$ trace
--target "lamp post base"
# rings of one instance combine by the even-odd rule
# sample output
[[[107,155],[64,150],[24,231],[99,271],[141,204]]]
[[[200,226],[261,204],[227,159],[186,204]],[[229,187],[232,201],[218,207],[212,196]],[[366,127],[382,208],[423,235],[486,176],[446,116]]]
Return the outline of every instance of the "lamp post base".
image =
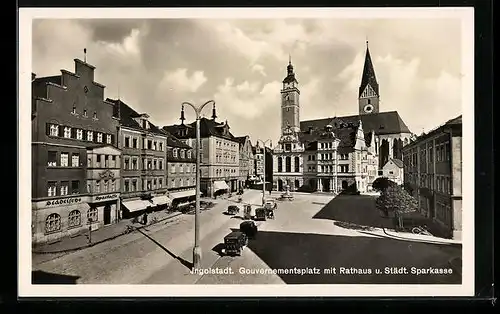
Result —
[[[200,263],[202,254],[201,248],[199,246],[195,246],[193,249],[193,267],[194,269],[198,269],[200,267]]]

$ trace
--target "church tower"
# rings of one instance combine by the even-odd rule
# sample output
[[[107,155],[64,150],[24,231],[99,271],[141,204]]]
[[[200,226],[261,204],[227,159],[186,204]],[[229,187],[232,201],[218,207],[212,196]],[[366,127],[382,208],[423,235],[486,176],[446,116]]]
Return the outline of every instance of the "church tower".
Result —
[[[291,63],[291,56],[289,59],[289,63],[287,67],[287,75],[283,81],[283,86],[281,92],[281,112],[282,110],[281,119],[282,117],[281,126],[281,134],[283,135],[287,133],[300,133],[300,120],[299,115],[300,109],[299,100],[300,92],[298,88],[298,81],[296,80],[293,66]]]
[[[379,90],[379,86],[377,81],[368,46],[368,41],[366,42],[367,46],[363,71],[361,82],[359,89],[358,101],[359,105],[359,114],[362,115],[375,113],[379,113],[379,103],[380,97]]]

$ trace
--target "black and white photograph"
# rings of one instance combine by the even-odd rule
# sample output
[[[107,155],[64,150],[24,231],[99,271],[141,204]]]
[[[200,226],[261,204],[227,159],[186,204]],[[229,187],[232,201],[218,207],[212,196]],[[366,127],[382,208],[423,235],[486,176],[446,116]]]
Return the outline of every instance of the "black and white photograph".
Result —
[[[130,9],[79,9],[20,9],[19,118],[20,190],[19,205],[19,295],[26,296],[463,296],[473,294],[474,170],[474,71],[473,8],[376,8]]]

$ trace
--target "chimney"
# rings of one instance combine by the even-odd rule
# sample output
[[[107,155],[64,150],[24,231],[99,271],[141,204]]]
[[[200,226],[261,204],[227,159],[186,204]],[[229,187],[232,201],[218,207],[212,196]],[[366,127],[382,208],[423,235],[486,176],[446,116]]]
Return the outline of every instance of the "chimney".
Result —
[[[31,73],[31,77],[32,83],[36,78],[36,74],[35,73]]]
[[[81,60],[77,58],[74,59],[75,65],[75,74],[79,75],[81,77],[85,77],[89,79],[89,80],[93,82],[94,80],[94,73],[95,67],[91,65],[86,62],[86,53],[87,51],[85,47],[84,52],[84,61]]]

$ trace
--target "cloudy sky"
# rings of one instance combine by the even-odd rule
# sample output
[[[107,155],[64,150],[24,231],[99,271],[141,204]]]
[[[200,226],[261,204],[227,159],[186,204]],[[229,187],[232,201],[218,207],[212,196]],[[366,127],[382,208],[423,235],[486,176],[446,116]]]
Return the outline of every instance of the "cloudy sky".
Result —
[[[421,133],[461,113],[461,39],[460,20],[456,19],[377,19],[353,19],[305,20],[291,19],[269,20],[169,19],[129,20],[118,19],[80,20],[36,20],[33,24],[33,70],[38,76],[57,75],[60,69],[74,70],[74,58],[83,59],[83,49],[87,47],[87,62],[96,66],[95,81],[106,85],[105,97],[120,98],[139,112],[150,114],[153,123],[161,126],[179,122],[180,104],[183,100],[198,103],[213,99],[217,102],[219,120],[227,120],[235,136],[249,134],[252,139],[278,139],[280,124],[280,89],[290,54],[300,86],[301,94],[301,120],[357,114],[357,94],[361,77],[367,39],[380,88],[381,98],[381,111],[397,110],[413,132]],[[186,113],[188,121],[195,117],[189,109]],[[210,117],[211,109],[205,108],[205,115]]]

